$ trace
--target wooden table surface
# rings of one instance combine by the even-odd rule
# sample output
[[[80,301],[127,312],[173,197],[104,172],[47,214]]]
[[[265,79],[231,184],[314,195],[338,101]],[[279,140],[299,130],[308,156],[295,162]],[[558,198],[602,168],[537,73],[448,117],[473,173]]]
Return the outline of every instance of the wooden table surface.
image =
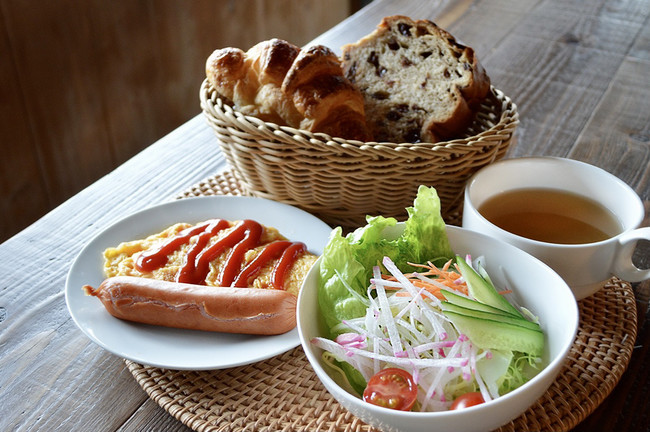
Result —
[[[76,327],[67,310],[64,297],[64,285],[69,267],[85,243],[112,223],[140,209],[172,199],[207,178],[224,170],[227,165],[217,146],[216,138],[199,112],[197,82],[197,116],[1,245],[0,248],[0,430],[92,431],[190,430],[149,399],[126,368],[124,361],[94,344]],[[650,0],[611,1],[495,0],[488,1],[378,0],[315,40],[336,49],[370,32],[384,15],[400,14],[433,20],[467,44],[473,46],[495,85],[513,99],[518,106],[521,121],[508,156],[549,155],[567,157],[597,165],[621,178],[639,193],[646,206],[645,227],[650,203]],[[644,283],[634,285],[639,314],[637,344],[630,363],[618,386],[599,408],[575,429],[580,431],[603,430],[633,431],[650,429],[649,333],[647,319],[650,284]],[[645,243],[636,253],[640,266],[649,267],[650,250]]]

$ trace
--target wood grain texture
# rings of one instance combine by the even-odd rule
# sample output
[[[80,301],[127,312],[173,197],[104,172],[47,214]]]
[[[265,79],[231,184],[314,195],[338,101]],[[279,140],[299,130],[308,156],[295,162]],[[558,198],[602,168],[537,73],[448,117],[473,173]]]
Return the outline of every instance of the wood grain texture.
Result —
[[[173,129],[199,113],[198,90],[204,74],[205,59],[214,49],[229,46],[247,48],[264,39],[280,37],[301,45],[348,16],[352,2],[348,0],[217,0],[144,0],[107,2],[100,0],[15,1],[0,0],[0,51],[3,60],[0,66],[0,80],[5,84],[0,91],[0,143],[4,156],[0,173],[1,221],[0,240],[4,240]]]
[[[2,223],[18,217],[24,221],[51,190],[62,200],[69,181],[47,179],[57,172],[70,172],[92,183],[17,234],[0,245],[0,430],[101,431],[189,430],[148,398],[118,358],[92,343],[77,329],[67,311],[63,290],[69,266],[86,243],[106,227],[137,210],[168,200],[227,167],[212,132],[198,113],[198,84],[181,79],[195,73],[190,59],[207,52],[244,29],[244,44],[252,44],[274,25],[288,32],[301,32],[309,25],[303,15],[317,15],[315,3],[305,2],[290,12],[289,2],[138,1],[113,3],[64,0],[55,3],[73,17],[74,28],[38,16],[56,13],[48,2],[0,0],[0,50],[15,56],[0,63],[0,74],[13,76],[17,85],[0,85],[0,143],[5,157],[1,161]],[[650,81],[650,0],[593,1],[523,0],[459,1],[377,0],[314,41],[336,48],[371,31],[383,16],[398,13],[443,22],[459,39],[475,47],[494,83],[519,105],[521,123],[510,156],[541,155],[567,156],[593,163],[619,176],[636,190],[646,205],[645,227],[650,225]],[[635,285],[639,315],[637,346],[628,369],[616,389],[594,413],[577,426],[576,431],[613,430],[624,432],[650,429],[649,325],[647,320],[650,282]],[[91,65],[71,55],[61,59],[53,52],[44,52],[41,58],[29,57],[41,44],[79,51],[98,59]],[[147,48],[143,40],[157,41],[152,45],[174,47],[164,54],[151,52],[136,60],[127,56],[130,47]],[[18,26],[30,34],[56,34],[58,40],[15,38]],[[82,72],[112,80],[111,85],[99,90]],[[650,266],[650,246],[642,245],[638,252],[640,265]],[[67,74],[71,81],[59,88],[42,80]],[[21,200],[21,207],[8,214],[7,197]],[[232,17],[212,33],[204,29],[223,17]],[[243,2],[259,8],[265,14],[251,16]],[[116,29],[123,25],[139,36],[137,41]],[[127,143],[133,134],[140,136],[137,151]],[[40,141],[52,139],[52,151],[40,148]],[[83,158],[98,158],[82,168],[75,163]],[[162,123],[172,132],[158,140]],[[67,122],[63,128],[47,116],[57,116]],[[87,148],[73,151],[70,142],[87,144]],[[126,24],[131,13],[140,13],[140,19]],[[142,103],[153,95],[163,95],[153,103]],[[118,155],[129,149],[132,153],[121,162]],[[189,102],[168,103],[185,95]],[[285,16],[297,27],[285,25]],[[101,42],[92,35],[102,32]],[[139,124],[128,122],[135,115]],[[277,9],[263,9],[272,3]]]
[[[139,408],[119,430],[119,432],[165,431],[166,432],[190,432],[193,430],[186,426],[167,413],[163,408],[158,405],[151,399],[147,399]]]
[[[620,65],[598,105],[594,110],[586,126],[574,144],[570,156],[577,159],[585,160],[600,166],[607,166],[609,171],[619,173],[619,178],[633,186],[644,201],[650,200],[650,179],[645,171],[650,164],[650,123],[648,122],[650,109],[650,61],[633,58],[626,58]]]
[[[0,252],[0,275],[0,305],[7,313],[0,327],[0,368],[0,396],[3,401],[3,412],[13,412],[16,416],[0,415],[0,430],[88,430],[85,425],[98,425],[93,430],[114,430],[127,420],[139,405],[146,400],[146,395],[135,383],[121,360],[92,343],[76,328],[66,308],[63,292],[67,270],[85,243],[100,231],[125,216],[153,204],[173,199],[182,191],[224,167],[225,161],[216,148],[213,134],[201,116],[197,116],[180,128],[100,180],[102,186],[85,189],[16,236],[3,243]],[[19,266],[16,260],[19,255],[24,256]]]
[[[607,2],[602,1],[599,5],[592,1],[581,13],[571,2],[543,2],[535,6],[512,30],[500,43],[499,48],[485,58],[486,68],[491,75],[494,83],[518,103],[522,120],[517,139],[535,144],[511,148],[511,156],[523,156],[529,154],[546,154],[558,156],[567,156],[573,147],[574,143],[600,101],[624,58],[624,54],[641,28],[643,21],[638,18],[636,8],[616,11],[616,17],[623,16],[628,20],[625,26],[611,24],[613,20],[608,11]]]

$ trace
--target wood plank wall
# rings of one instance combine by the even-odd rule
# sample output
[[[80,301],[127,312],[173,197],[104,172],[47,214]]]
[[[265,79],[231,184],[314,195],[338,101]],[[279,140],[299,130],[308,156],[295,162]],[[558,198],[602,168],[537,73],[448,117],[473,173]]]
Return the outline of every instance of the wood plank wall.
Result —
[[[234,46],[246,49],[259,41],[275,37],[283,38],[299,45],[305,44],[358,9],[359,2],[348,0],[79,0],[0,0],[0,198],[0,241],[4,241],[77,192],[200,112],[198,90],[204,75],[205,58],[216,48]]]

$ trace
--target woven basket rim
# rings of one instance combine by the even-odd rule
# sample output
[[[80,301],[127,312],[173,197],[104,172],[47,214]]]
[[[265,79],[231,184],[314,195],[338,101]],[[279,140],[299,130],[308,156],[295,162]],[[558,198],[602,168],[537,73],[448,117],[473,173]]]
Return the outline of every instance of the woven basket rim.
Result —
[[[504,157],[513,139],[519,120],[517,108],[513,101],[501,91],[493,87],[466,131],[467,137],[436,143],[402,143],[353,141],[275,124],[234,110],[205,79],[200,92],[201,107],[206,119],[218,138],[218,144],[246,192],[259,197],[277,200],[310,211],[328,223],[345,226],[355,226],[363,222],[368,214],[379,214],[401,218],[412,201],[417,186],[423,184],[435,186],[439,193],[445,220],[461,211],[463,183],[480,168]]]
[[[398,143],[379,141],[370,141],[366,142],[335,137],[321,132],[313,132],[261,120],[254,116],[243,114],[228,103],[210,84],[206,77],[201,84],[200,93],[201,106],[205,114],[209,115],[210,109],[220,111],[224,115],[247,125],[257,128],[265,128],[276,134],[283,134],[329,145],[351,146],[362,149],[367,148],[397,149],[424,150],[452,149],[458,147],[466,147],[477,141],[490,137],[504,128],[515,128],[519,123],[519,116],[517,106],[504,92],[491,85],[489,95],[501,104],[501,111],[498,122],[488,129],[484,130],[477,134],[461,138],[433,143],[426,142],[412,143],[406,142]]]

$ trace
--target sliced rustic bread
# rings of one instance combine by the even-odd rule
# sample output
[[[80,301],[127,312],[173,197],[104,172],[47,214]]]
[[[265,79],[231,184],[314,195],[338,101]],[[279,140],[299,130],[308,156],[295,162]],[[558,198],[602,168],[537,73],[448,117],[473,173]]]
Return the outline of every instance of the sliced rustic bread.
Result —
[[[436,142],[461,137],[472,119],[475,110],[490,90],[490,80],[471,48],[458,43],[452,35],[428,20],[413,20],[404,16],[385,17],[375,31],[357,42],[342,47],[342,61],[345,74],[364,94],[366,118],[375,140],[393,142]]]

